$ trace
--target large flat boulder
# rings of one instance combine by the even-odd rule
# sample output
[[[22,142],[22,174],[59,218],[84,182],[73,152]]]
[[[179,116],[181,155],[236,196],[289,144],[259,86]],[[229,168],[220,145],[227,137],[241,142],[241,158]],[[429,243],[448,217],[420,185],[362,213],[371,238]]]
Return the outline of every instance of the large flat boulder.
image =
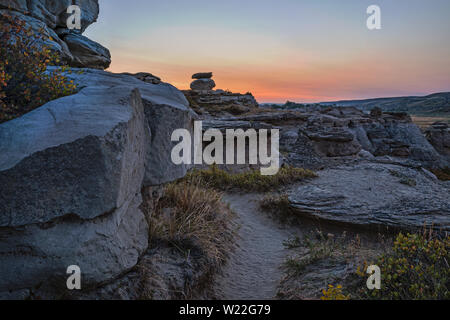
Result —
[[[194,81],[193,81],[190,86],[192,90],[201,91],[209,91],[216,87],[214,80],[210,79],[198,79]]]
[[[439,230],[450,231],[450,190],[448,185],[440,182],[431,174],[423,169],[414,169],[398,165],[375,163],[360,163],[326,170],[318,172],[319,177],[304,185],[293,188],[289,197],[292,208],[300,215],[338,223],[367,227],[373,229],[389,227],[399,229],[416,230],[421,229],[424,225],[431,226]]]

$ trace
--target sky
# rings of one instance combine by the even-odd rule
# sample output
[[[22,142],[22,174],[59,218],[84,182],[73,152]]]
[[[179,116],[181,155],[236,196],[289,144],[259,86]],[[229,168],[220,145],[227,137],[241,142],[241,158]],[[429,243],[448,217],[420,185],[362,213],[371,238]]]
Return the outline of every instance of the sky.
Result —
[[[110,49],[112,56],[111,72],[149,72],[181,89],[188,89],[192,80],[191,75],[198,72],[213,72],[217,88],[243,93],[251,91],[260,103],[293,101],[300,102],[313,102],[412,95],[423,95],[450,90],[450,0],[210,0],[100,0],[100,15],[98,21],[87,29],[85,35]],[[368,30],[366,23],[368,18],[367,7],[375,4],[381,8],[381,30]]]

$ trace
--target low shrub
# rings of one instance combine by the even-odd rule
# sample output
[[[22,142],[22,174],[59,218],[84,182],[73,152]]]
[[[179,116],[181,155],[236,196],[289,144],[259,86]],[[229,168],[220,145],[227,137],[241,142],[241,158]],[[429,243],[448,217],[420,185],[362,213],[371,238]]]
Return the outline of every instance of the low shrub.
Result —
[[[450,284],[450,236],[440,239],[432,235],[424,232],[424,234],[410,234],[404,235],[400,233],[397,237],[395,241],[391,252],[386,253],[379,257],[375,264],[381,268],[381,290],[377,290],[369,291],[364,289],[360,298],[379,299],[388,299],[411,300],[450,299],[450,294],[449,290]],[[365,273],[367,266],[363,267],[364,272],[359,271],[360,276],[366,280],[367,276]],[[364,288],[364,284],[361,284],[361,288]]]
[[[14,119],[54,99],[72,94],[76,91],[76,85],[64,76],[63,72],[71,72],[65,67],[57,68],[52,72],[47,71],[47,67],[52,64],[60,64],[59,59],[43,42],[50,39],[44,39],[43,33],[36,33],[22,21],[4,13],[0,13],[0,20],[0,73],[0,123]]]
[[[324,289],[322,292],[323,293],[323,297],[321,297],[321,300],[348,300],[350,299],[350,295],[346,295],[343,293],[343,289],[342,285],[337,285],[335,288],[333,285],[329,285],[327,290]]]

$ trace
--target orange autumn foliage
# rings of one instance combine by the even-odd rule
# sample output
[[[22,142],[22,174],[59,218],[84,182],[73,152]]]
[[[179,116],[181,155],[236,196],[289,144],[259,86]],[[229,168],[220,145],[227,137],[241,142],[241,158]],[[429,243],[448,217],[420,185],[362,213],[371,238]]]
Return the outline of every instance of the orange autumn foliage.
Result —
[[[0,123],[16,118],[50,101],[60,97],[72,94],[76,91],[76,85],[65,77],[63,73],[71,71],[66,67],[59,67],[48,71],[47,66],[60,63],[58,55],[50,50],[43,42],[47,40],[42,32],[36,33],[22,21],[14,18],[7,14],[1,13],[0,18]]]

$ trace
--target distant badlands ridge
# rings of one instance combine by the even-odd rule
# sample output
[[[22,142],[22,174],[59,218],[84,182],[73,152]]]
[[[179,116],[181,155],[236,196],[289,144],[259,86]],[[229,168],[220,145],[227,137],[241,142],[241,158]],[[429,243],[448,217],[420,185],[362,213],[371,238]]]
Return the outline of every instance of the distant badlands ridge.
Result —
[[[388,98],[379,98],[360,100],[346,100],[331,102],[324,102],[320,104],[342,106],[351,106],[356,107],[365,111],[369,111],[375,107],[378,107],[385,111],[406,112],[416,114],[448,114],[450,117],[450,92],[444,92],[440,93],[436,93],[425,96],[392,97]]]

